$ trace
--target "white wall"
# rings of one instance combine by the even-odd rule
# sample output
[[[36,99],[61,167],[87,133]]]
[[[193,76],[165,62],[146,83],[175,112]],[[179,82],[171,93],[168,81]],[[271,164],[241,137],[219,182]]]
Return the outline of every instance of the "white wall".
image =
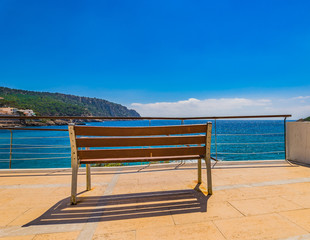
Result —
[[[310,164],[310,122],[290,122],[285,126],[287,127],[286,132],[287,160],[292,160],[298,162]]]

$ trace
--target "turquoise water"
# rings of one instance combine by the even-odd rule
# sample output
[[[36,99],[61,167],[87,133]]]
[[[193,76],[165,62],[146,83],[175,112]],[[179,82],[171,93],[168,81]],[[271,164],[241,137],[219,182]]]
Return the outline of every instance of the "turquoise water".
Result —
[[[214,121],[213,121],[211,156],[221,160],[229,161],[246,160],[263,160],[284,159],[284,125],[283,120],[217,120],[216,125],[216,139],[217,145],[215,145],[215,134]],[[70,147],[69,143],[68,132],[42,131],[31,131],[15,130],[13,135],[12,168],[57,168],[70,167]],[[98,126],[147,126],[180,125],[182,121],[174,120],[152,120],[150,123],[147,119],[137,121],[111,121],[91,123],[87,125]],[[9,162],[10,132],[7,130],[0,130],[0,169],[9,168]],[[195,124],[204,123],[207,121],[199,121],[187,120],[183,124]],[[45,128],[60,128],[67,129],[67,126],[55,126],[51,127],[42,127]]]

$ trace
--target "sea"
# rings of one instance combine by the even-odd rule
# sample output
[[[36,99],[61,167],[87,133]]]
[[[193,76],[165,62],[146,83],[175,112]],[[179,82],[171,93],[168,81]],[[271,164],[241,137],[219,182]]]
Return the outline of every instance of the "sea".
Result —
[[[221,161],[237,161],[244,160],[248,161],[259,160],[267,160],[284,159],[285,155],[284,120],[219,120],[215,121],[197,120],[186,120],[182,122],[179,120],[137,120],[135,121],[114,121],[94,122],[88,123],[85,125],[94,126],[159,126],[189,124],[199,124],[209,122],[213,122],[212,134],[211,157]],[[0,130],[0,169],[8,169],[10,165],[10,151],[11,153],[11,169],[41,168],[65,168],[70,167],[70,148],[68,132],[52,131],[12,130],[12,151],[10,148],[11,134],[9,130]],[[49,126],[40,128],[59,129],[67,129],[67,126]],[[148,164],[147,163],[135,163],[133,164]]]

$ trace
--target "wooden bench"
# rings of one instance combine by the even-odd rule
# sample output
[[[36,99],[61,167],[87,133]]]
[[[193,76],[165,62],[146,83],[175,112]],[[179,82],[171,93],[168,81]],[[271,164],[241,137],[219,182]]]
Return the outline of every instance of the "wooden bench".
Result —
[[[77,192],[77,181],[78,169],[80,164],[86,164],[86,174],[87,190],[91,190],[90,168],[90,164],[103,163],[118,163],[141,162],[165,161],[198,159],[198,183],[201,184],[201,159],[205,159],[207,174],[208,194],[212,195],[211,168],[210,158],[211,136],[212,123],[207,124],[149,127],[105,127],[79,126],[69,125],[69,131],[71,150],[71,163],[72,171],[71,194],[71,204],[76,204],[77,200],[76,196]]]

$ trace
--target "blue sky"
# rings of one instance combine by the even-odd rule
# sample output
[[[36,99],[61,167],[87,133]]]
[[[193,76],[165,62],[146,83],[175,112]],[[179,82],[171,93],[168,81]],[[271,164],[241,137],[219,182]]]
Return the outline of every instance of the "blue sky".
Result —
[[[85,96],[102,98],[120,103],[138,110],[144,115],[159,115],[157,108],[152,108],[153,104],[165,109],[160,115],[169,115],[171,107],[179,106],[181,110],[174,115],[187,115],[183,108],[188,103],[193,115],[232,114],[231,108],[216,109],[212,112],[197,110],[209,107],[211,103],[219,106],[228,106],[225,102],[237,104],[234,109],[239,109],[242,114],[253,111],[261,114],[277,112],[294,114],[298,117],[310,115],[310,35],[310,0],[263,0],[181,1],[123,1],[116,0],[110,1],[46,1],[0,0],[0,85],[20,89],[69,93]],[[297,107],[302,107],[298,113],[294,113]],[[196,106],[196,102],[209,104]],[[247,108],[242,107],[246,101]],[[209,99],[217,100],[210,103]]]

